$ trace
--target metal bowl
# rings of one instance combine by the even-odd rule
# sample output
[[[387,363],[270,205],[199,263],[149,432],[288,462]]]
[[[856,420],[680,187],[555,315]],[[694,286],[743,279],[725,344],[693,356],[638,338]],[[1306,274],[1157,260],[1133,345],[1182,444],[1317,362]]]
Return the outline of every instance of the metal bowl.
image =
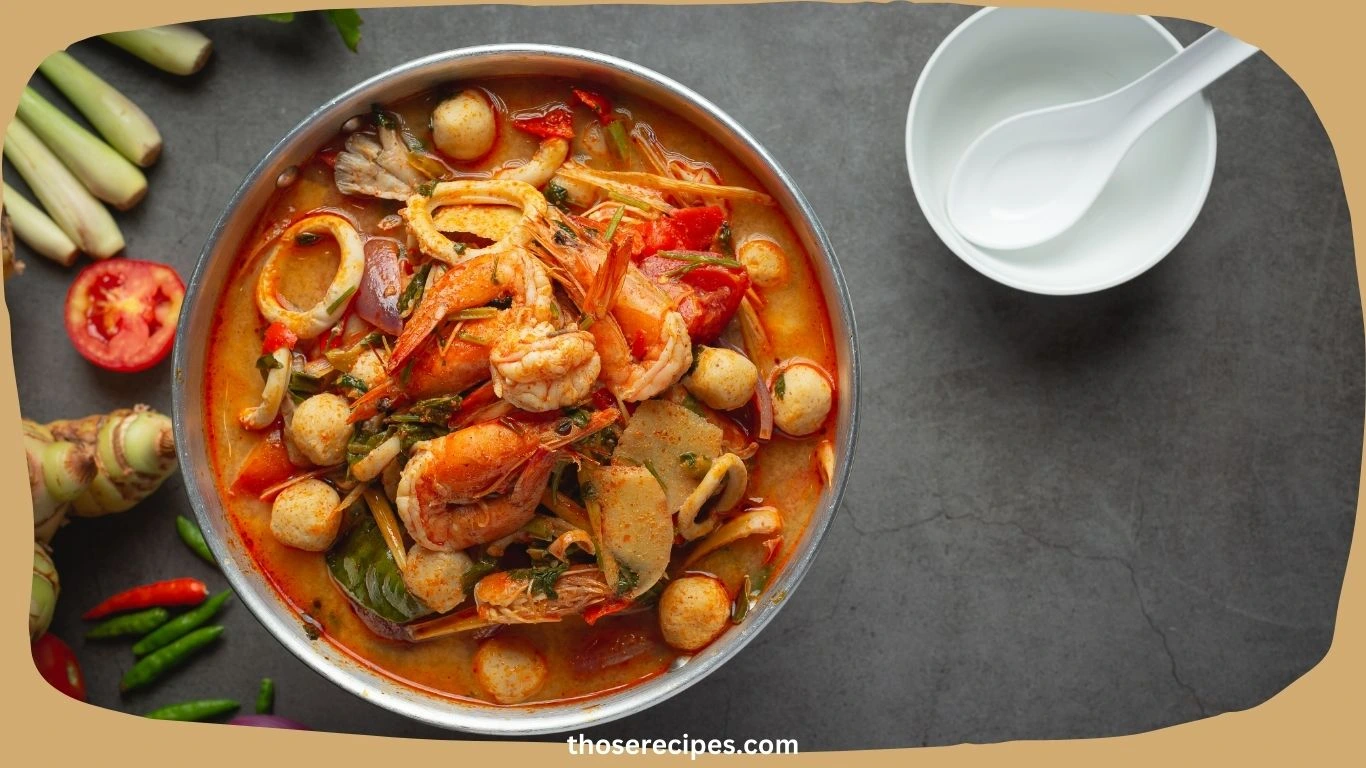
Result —
[[[365,81],[318,108],[287,134],[247,177],[212,230],[190,282],[177,333],[173,401],[177,448],[189,496],[203,531],[233,589],[263,625],[291,651],[320,674],[359,697],[416,720],[461,731],[512,736],[579,730],[638,712],[690,687],[732,657],[768,624],[808,570],[838,504],[848,473],[856,429],[857,373],[854,321],[849,296],[830,243],[806,200],[768,152],[729,116],[693,91],[657,73],[626,61],[583,50],[541,45],[498,45],[467,48],[428,56],[397,67]],[[569,702],[502,706],[442,696],[414,688],[362,665],[327,640],[310,640],[300,619],[257,569],[224,511],[207,457],[204,398],[207,344],[217,304],[243,239],[273,192],[280,174],[305,159],[337,132],[348,117],[366,112],[372,103],[396,100],[452,81],[506,75],[541,75],[594,81],[653,100],[704,131],[745,165],[778,201],[812,259],[828,306],[839,309],[830,316],[837,351],[839,391],[835,477],[790,557],[746,621],[700,652],[652,679],[614,693]]]

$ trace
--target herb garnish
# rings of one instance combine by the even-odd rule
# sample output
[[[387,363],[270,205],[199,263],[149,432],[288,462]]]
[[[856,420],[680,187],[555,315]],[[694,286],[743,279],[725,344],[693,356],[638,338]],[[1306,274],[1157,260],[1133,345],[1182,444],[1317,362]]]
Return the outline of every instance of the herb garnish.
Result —
[[[344,306],[349,299],[353,296],[356,291],[356,286],[352,286],[339,296],[331,303],[327,306],[327,313],[330,315],[335,313]]]
[[[357,377],[349,373],[340,376],[337,381],[337,385],[342,388],[351,390],[358,394],[365,394],[368,390],[368,386],[361,380]]]
[[[416,307],[422,298],[427,277],[432,267],[432,263],[427,263],[417,269],[399,298],[398,307],[401,315],[406,317],[408,312]]]
[[[550,182],[546,187],[543,193],[549,204],[563,211],[568,212],[569,201],[568,198],[568,192],[565,188],[554,182]]]
[[[540,593],[553,600],[559,597],[554,587],[559,578],[568,568],[568,564],[554,559],[544,564],[528,568],[516,569],[509,572],[510,576],[516,579],[529,581],[531,594]]]
[[[778,375],[774,383],[774,396],[778,399],[784,399],[786,390],[785,377],[785,372]]]
[[[618,208],[616,212],[610,221],[607,231],[603,239],[610,243],[624,214],[625,206]]]
[[[269,370],[278,369],[283,367],[282,363],[275,358],[273,354],[268,354],[260,356],[256,362],[256,367],[264,372]]]
[[[716,233],[716,241],[722,253],[729,257],[735,258],[735,251],[733,241],[733,233],[729,221],[724,221]]]
[[[627,566],[619,564],[619,568],[617,582],[615,586],[615,594],[620,595],[628,593],[636,587],[639,581],[639,575],[632,569]]]
[[[395,122],[383,108],[381,104],[376,103],[371,106],[373,120],[376,126],[382,128],[395,128]]]

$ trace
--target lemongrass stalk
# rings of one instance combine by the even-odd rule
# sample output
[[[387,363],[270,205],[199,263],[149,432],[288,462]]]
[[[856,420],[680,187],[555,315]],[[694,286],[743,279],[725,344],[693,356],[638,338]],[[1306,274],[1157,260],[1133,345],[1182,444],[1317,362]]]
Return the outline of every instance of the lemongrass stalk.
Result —
[[[106,143],[75,122],[31,88],[25,88],[20,97],[18,115],[43,141],[96,197],[122,210],[128,210],[139,202],[147,192],[146,178],[139,169]]]
[[[37,253],[65,266],[73,265],[78,253],[76,245],[49,216],[7,184],[3,184],[3,205],[10,217],[15,235]]]
[[[76,107],[109,143],[125,157],[139,166],[146,167],[155,162],[162,148],[161,136],[149,117],[129,99],[64,51],[52,54],[39,65],[39,69]]]
[[[190,75],[202,69],[212,52],[212,42],[200,32],[188,25],[178,24],[166,26],[104,34],[102,38],[162,70],[177,75]]]
[[[22,120],[14,119],[7,130],[3,153],[24,179],[52,218],[81,250],[97,258],[109,258],[124,249],[124,239],[111,214],[81,183],[40,140]]]

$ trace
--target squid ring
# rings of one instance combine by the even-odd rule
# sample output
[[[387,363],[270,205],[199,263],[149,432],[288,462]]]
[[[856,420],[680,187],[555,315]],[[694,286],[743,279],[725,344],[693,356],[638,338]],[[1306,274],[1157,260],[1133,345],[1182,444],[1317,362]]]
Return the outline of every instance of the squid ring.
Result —
[[[484,255],[498,253],[525,246],[531,242],[530,220],[545,215],[548,206],[544,197],[535,187],[522,181],[492,179],[465,179],[436,183],[430,195],[416,194],[408,198],[407,205],[400,213],[407,223],[421,250],[431,257],[453,265]],[[433,219],[433,211],[451,205],[509,205],[521,208],[523,218],[501,239],[485,248],[464,248],[444,236]]]
[[[315,338],[337,323],[360,284],[364,270],[364,240],[349,220],[337,214],[321,213],[301,219],[285,230],[263,266],[256,287],[256,300],[259,311],[269,322],[282,324],[302,339]],[[322,298],[310,308],[302,309],[287,307],[281,303],[277,288],[283,266],[280,257],[300,236],[328,234],[339,244],[340,260],[336,273]]]

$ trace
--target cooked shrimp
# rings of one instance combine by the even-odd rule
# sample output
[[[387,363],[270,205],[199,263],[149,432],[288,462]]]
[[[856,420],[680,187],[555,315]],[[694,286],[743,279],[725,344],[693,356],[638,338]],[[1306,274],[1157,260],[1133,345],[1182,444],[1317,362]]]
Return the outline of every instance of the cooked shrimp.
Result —
[[[432,286],[405,325],[387,365],[391,376],[401,371],[409,359],[448,316],[461,310],[482,306],[504,296],[511,297],[514,306],[531,308],[530,319],[540,322],[551,320],[554,300],[552,284],[543,267],[522,249],[501,253],[487,254],[452,267]]]
[[[691,339],[682,315],[673,308],[667,297],[630,263],[626,247],[619,245],[609,253],[600,241],[556,212],[553,220],[540,221],[534,231],[536,243],[570,296],[587,314],[596,318],[587,330],[593,336],[602,366],[601,376],[616,396],[633,403],[655,396],[682,378],[692,363]]]
[[[544,412],[581,402],[589,395],[598,377],[601,367],[593,336],[582,330],[559,331],[549,322],[531,323],[514,320],[510,331],[502,335],[490,352],[489,358],[495,394],[517,407],[531,412]]]
[[[352,404],[350,421],[354,423],[371,418],[378,413],[380,405],[386,401],[391,407],[403,402],[463,392],[489,378],[489,361],[490,345],[484,341],[498,339],[505,324],[505,311],[494,317],[466,322],[460,332],[418,348],[394,376],[382,372],[378,380],[366,381],[369,390]]]
[[[501,624],[519,624],[556,622],[566,616],[582,613],[584,609],[611,597],[615,594],[600,568],[584,565],[571,567],[558,577],[553,586],[554,598],[541,591],[533,590],[531,580],[515,572],[497,572],[483,578],[475,585],[474,594],[479,617],[489,622]]]
[[[482,422],[438,438],[418,443],[401,475],[396,496],[396,508],[408,531],[417,542],[430,549],[454,551],[507,536],[530,520],[556,461],[558,449],[607,427],[619,417],[615,408],[593,412],[588,424],[580,428],[567,418],[528,423],[508,419]]]

